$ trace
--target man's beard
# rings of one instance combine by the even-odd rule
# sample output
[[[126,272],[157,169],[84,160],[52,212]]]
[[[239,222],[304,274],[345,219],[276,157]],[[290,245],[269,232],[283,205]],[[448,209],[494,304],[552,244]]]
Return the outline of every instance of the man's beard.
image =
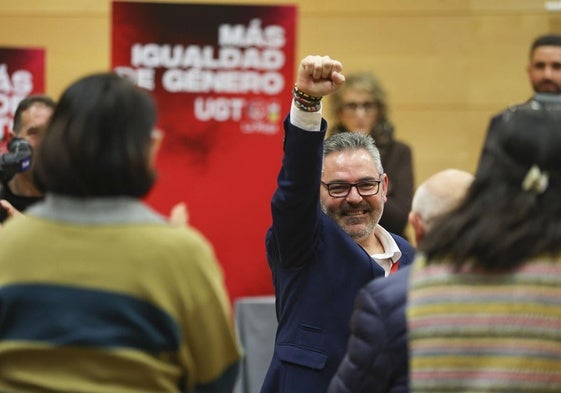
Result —
[[[362,230],[348,231],[343,228],[347,234],[357,242],[361,241],[360,240],[368,237],[374,232],[376,225],[373,220],[365,226]]]
[[[371,216],[373,209],[371,205],[362,205],[364,210],[370,215],[371,219],[369,222],[365,223],[362,229],[358,230],[350,230],[347,226],[343,224],[343,220],[351,220],[352,222],[352,217],[345,215],[346,211],[352,210],[351,208],[341,205],[340,209],[333,211],[328,210],[322,201],[321,206],[322,211],[327,215],[334,221],[352,238],[357,242],[371,235],[374,231],[379,220],[381,216],[382,211],[377,218]]]
[[[548,79],[537,82],[533,86],[534,90],[537,94],[538,93],[561,94],[561,84],[559,84],[549,79]]]

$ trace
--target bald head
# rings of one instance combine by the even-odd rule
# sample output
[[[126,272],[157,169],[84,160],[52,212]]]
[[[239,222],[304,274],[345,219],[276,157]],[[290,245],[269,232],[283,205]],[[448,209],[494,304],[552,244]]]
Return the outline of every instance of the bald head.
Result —
[[[473,180],[474,176],[468,172],[456,169],[446,169],[435,174],[430,177],[418,187],[413,198],[411,211],[409,215],[409,221],[414,229],[417,244],[423,239],[425,235],[431,228],[435,221],[438,217],[451,211],[461,202]]]

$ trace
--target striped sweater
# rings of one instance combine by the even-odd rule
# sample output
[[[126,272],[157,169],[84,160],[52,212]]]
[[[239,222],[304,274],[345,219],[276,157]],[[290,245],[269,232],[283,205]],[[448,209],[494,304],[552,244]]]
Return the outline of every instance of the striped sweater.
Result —
[[[231,319],[230,304],[223,286],[223,275],[211,245],[199,232],[190,227],[173,227],[141,202],[127,198],[90,198],[82,200],[67,197],[47,195],[46,200],[31,207],[27,214],[7,221],[0,234],[0,392],[116,393],[231,392],[235,382],[240,355]]]
[[[453,273],[450,265],[442,264],[427,265],[420,256],[412,273],[407,312],[410,350],[411,392],[561,392],[561,260],[536,259],[507,274]]]

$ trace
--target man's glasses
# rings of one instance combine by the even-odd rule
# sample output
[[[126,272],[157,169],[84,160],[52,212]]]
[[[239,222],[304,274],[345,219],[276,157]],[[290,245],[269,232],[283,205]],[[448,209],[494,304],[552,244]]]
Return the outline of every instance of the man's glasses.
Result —
[[[376,195],[379,191],[381,180],[366,180],[355,183],[339,182],[334,182],[328,183],[322,182],[322,184],[327,190],[329,195],[334,198],[343,198],[348,196],[352,188],[355,187],[358,193],[363,197],[371,196]]]
[[[347,102],[342,105],[343,110],[349,112],[355,112],[359,110],[360,109],[364,110],[366,112],[371,112],[377,109],[377,104],[374,102]]]

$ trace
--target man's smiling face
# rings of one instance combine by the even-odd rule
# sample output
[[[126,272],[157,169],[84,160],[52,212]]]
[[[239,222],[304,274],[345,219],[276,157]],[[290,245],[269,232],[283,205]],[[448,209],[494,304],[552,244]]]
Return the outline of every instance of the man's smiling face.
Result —
[[[320,192],[322,210],[329,216],[347,233],[357,242],[371,235],[380,219],[386,199],[388,180],[387,176],[378,172],[372,158],[365,149],[349,150],[350,149],[331,153],[326,156],[323,163],[322,182],[327,184],[335,182],[356,183],[363,181],[381,180],[378,191],[375,195],[361,196],[357,187],[351,187],[349,194],[345,197],[334,198],[329,195],[326,187],[322,187]]]

